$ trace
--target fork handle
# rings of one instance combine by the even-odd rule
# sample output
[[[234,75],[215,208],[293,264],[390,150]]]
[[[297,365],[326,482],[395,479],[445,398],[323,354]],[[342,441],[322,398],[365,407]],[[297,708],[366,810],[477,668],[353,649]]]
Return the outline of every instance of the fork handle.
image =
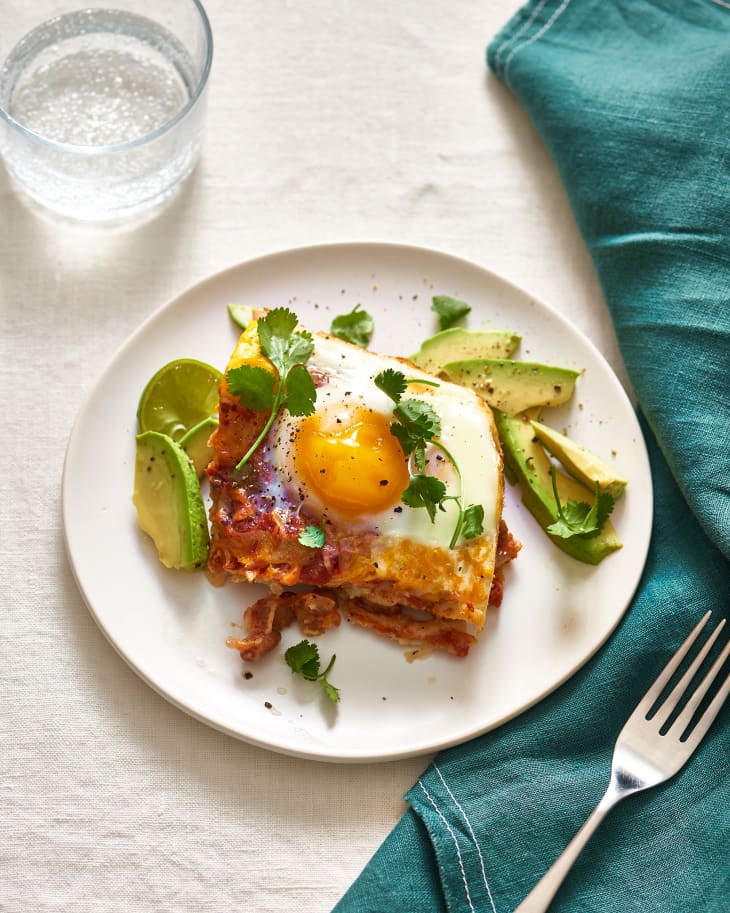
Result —
[[[625,795],[615,788],[612,781],[594,810],[550,868],[514,911],[514,913],[545,913],[568,872],[594,832],[612,807]]]

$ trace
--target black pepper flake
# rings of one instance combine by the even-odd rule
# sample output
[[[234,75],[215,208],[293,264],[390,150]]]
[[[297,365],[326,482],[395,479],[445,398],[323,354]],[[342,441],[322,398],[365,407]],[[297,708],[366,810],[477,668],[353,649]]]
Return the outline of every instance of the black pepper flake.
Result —
[[[397,513],[402,513],[403,509],[401,506],[397,506],[395,507],[394,508],[394,512]]]
[[[379,566],[378,562],[373,562],[373,565],[376,569],[380,567]]]
[[[273,706],[271,702],[265,700],[264,705],[267,709],[272,709]]]
[[[382,487],[387,486],[389,483],[387,479],[382,479],[379,481],[379,485]]]
[[[253,673],[247,670],[244,674],[244,679],[249,680],[253,678]]]

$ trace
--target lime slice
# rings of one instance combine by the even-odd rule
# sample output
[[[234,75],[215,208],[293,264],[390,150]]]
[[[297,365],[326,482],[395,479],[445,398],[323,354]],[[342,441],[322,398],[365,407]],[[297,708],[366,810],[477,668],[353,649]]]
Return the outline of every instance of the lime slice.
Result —
[[[214,450],[208,442],[212,433],[219,425],[218,417],[209,416],[201,422],[189,429],[179,441],[179,445],[186,453],[191,461],[199,480],[203,477],[206,468],[214,456]]]
[[[165,434],[178,441],[188,429],[215,413],[218,403],[218,389],[223,375],[212,366],[193,359],[179,359],[166,364],[150,379],[143,392],[138,405],[137,416],[140,432],[153,431]]]

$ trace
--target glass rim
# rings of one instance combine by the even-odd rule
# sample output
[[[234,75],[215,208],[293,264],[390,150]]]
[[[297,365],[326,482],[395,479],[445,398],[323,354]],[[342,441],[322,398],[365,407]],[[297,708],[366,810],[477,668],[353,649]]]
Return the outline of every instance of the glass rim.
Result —
[[[213,47],[213,37],[209,19],[200,0],[190,0],[198,11],[202,25],[206,52],[202,71],[197,83],[195,90],[187,101],[173,116],[158,127],[140,137],[120,143],[101,146],[92,146],[67,143],[48,139],[24,126],[18,121],[0,104],[0,117],[13,129],[38,144],[57,151],[86,156],[97,156],[129,151],[153,141],[171,129],[191,111],[200,98],[207,84],[212,65]]]

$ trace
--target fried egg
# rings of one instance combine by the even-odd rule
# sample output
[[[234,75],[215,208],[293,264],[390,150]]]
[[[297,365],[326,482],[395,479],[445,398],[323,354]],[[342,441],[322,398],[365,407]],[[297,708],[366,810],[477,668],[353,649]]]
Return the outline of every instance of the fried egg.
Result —
[[[274,471],[273,497],[297,503],[307,514],[356,532],[370,530],[377,535],[448,548],[458,517],[458,505],[450,499],[431,521],[426,509],[407,506],[401,499],[410,479],[409,463],[399,441],[391,432],[394,402],[374,384],[374,378],[388,367],[402,372],[411,380],[423,380],[429,383],[409,383],[403,398],[415,398],[428,402],[442,421],[439,439],[444,449],[433,443],[427,447],[427,474],[438,477],[445,484],[448,496],[462,496],[464,506],[479,504],[484,508],[484,536],[495,542],[501,513],[502,465],[491,412],[474,392],[444,381],[433,387],[434,378],[402,359],[380,355],[324,333],[314,333],[314,351],[307,365],[318,386],[314,413],[305,417],[294,417],[284,408],[273,423],[264,447]],[[254,333],[249,329],[243,336],[230,364],[265,364]],[[448,451],[459,469],[445,456]]]

